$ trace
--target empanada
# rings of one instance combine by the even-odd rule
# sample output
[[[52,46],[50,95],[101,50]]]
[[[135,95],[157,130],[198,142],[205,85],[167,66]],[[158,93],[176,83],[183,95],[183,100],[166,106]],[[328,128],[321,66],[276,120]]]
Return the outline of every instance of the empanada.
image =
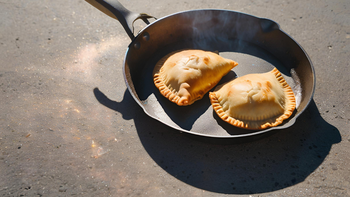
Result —
[[[270,127],[275,127],[291,116],[295,108],[296,104],[294,93],[281,74],[275,67],[272,71],[260,74],[249,74],[235,79],[215,88],[214,92],[210,92],[209,95],[213,108],[221,119],[237,127],[254,130],[263,129]]]
[[[190,105],[201,98],[220,81],[222,77],[228,73],[233,68],[239,64],[234,61],[224,58],[215,53],[207,51],[197,50],[183,50],[178,52],[172,53],[164,57],[157,62],[153,71],[153,77],[155,86],[157,87],[162,95],[170,100],[180,106]]]

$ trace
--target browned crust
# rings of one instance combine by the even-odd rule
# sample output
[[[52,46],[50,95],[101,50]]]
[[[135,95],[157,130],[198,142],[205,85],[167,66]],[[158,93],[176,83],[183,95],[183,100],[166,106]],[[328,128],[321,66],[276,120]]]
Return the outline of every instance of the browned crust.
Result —
[[[172,102],[173,102],[180,106],[185,106],[193,104],[196,101],[202,99],[205,94],[203,94],[207,92],[211,89],[216,86],[216,85],[221,79],[221,78],[216,81],[213,81],[211,86],[209,86],[204,89],[200,91],[194,92],[188,97],[182,97],[178,96],[177,91],[177,90],[168,87],[168,86],[165,82],[164,84],[164,80],[161,76],[162,72],[162,67],[163,65],[169,57],[176,53],[183,51],[184,50],[179,50],[168,54],[159,60],[155,66],[154,70],[153,71],[153,80],[155,85],[158,89],[162,95]],[[234,62],[234,65],[232,68],[238,65],[238,63],[232,60],[231,61]],[[229,69],[226,74],[230,71]]]
[[[233,118],[228,115],[224,112],[223,108],[220,104],[217,95],[213,92],[209,92],[209,96],[212,106],[214,110],[221,119],[230,124],[237,127],[245,129],[254,130],[267,129],[265,128],[274,127],[280,125],[284,120],[289,118],[293,113],[294,110],[296,106],[296,102],[294,94],[291,87],[288,84],[285,80],[280,72],[275,68],[270,72],[274,74],[276,78],[280,83],[283,86],[284,90],[287,100],[286,108],[283,114],[276,118],[276,121],[272,123],[268,123],[262,124],[257,127],[251,127],[247,122]]]
[[[228,115],[223,111],[223,107],[221,106],[215,93],[213,92],[209,92],[209,96],[212,106],[214,110],[221,119],[230,124],[237,127],[242,128],[249,129],[248,125],[244,123],[244,122],[231,117]]]
[[[176,90],[170,90],[168,86],[165,84],[163,79],[162,79],[160,74],[162,66],[167,59],[172,55],[176,53],[181,51],[182,50],[178,50],[168,54],[159,60],[155,66],[153,73],[153,78],[155,86],[156,86],[162,95],[172,102],[173,102],[180,106],[190,105],[192,103],[189,103],[189,99],[182,98],[182,99],[176,94]]]

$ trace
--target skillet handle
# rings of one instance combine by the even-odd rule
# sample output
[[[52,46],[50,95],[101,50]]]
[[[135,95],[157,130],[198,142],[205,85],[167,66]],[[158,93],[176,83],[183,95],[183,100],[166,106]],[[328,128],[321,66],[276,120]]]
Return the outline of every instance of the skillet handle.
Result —
[[[152,18],[156,19],[156,18],[147,14],[141,13],[136,13],[132,12],[127,9],[117,0],[84,0],[107,15],[113,18],[118,20],[122,25],[124,29],[132,41],[135,38],[134,33],[134,28],[133,24],[136,20],[141,19],[147,24],[149,24],[148,18]]]

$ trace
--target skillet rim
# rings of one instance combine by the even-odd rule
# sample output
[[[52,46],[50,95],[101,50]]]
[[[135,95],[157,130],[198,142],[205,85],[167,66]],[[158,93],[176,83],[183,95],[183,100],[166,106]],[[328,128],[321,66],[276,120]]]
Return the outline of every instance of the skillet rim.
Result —
[[[279,24],[273,20],[266,18],[259,17],[249,14],[237,11],[232,10],[220,9],[195,9],[191,10],[187,10],[173,13],[169,15],[164,16],[149,24],[141,30],[139,32],[131,42],[128,47],[125,53],[123,63],[123,68],[122,66],[124,80],[128,90],[134,99],[147,115],[152,118],[160,122],[165,125],[181,132],[191,134],[196,136],[213,138],[218,139],[239,139],[243,138],[259,136],[263,134],[269,133],[270,131],[279,130],[283,130],[291,127],[295,124],[296,120],[308,107],[313,99],[314,93],[315,93],[316,81],[315,69],[309,56],[302,46],[293,38],[289,34],[282,30]],[[309,98],[304,108],[302,109],[290,119],[288,119],[290,124],[288,125],[284,125],[280,127],[272,127],[262,130],[257,130],[244,134],[233,135],[225,136],[217,136],[206,134],[194,132],[170,125],[162,120],[155,117],[148,112],[142,104],[138,96],[134,94],[132,89],[128,81],[128,78],[126,72],[127,59],[128,53],[130,49],[133,45],[139,36],[144,32],[151,26],[162,20],[165,20],[170,17],[177,15],[184,14],[192,12],[201,12],[203,11],[229,12],[232,12],[248,16],[254,18],[264,20],[268,20],[272,22],[277,25],[276,30],[281,31],[285,35],[291,39],[300,49],[305,56],[310,66],[313,79],[312,82],[311,93]]]

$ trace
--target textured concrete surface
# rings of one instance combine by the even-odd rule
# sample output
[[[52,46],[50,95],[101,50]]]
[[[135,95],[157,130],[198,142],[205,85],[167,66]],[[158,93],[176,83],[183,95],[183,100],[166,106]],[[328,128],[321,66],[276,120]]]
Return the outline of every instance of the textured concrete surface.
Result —
[[[132,98],[125,85],[122,72],[123,59],[130,40],[119,23],[100,12],[84,1],[12,0],[0,0],[0,196],[200,196],[350,196],[350,164],[349,103],[350,78],[349,66],[350,44],[350,2],[346,0],[328,1],[324,0],[302,1],[277,0],[271,1],[256,0],[176,1],[124,0],[120,2],[134,12],[145,12],[159,18],[179,11],[204,8],[214,8],[234,10],[274,20],[307,51],[315,67],[317,84],[314,98],[309,107],[298,119],[294,126],[263,139],[243,144],[217,145],[194,140],[148,117]],[[135,27],[141,29],[142,22],[138,22]]]

